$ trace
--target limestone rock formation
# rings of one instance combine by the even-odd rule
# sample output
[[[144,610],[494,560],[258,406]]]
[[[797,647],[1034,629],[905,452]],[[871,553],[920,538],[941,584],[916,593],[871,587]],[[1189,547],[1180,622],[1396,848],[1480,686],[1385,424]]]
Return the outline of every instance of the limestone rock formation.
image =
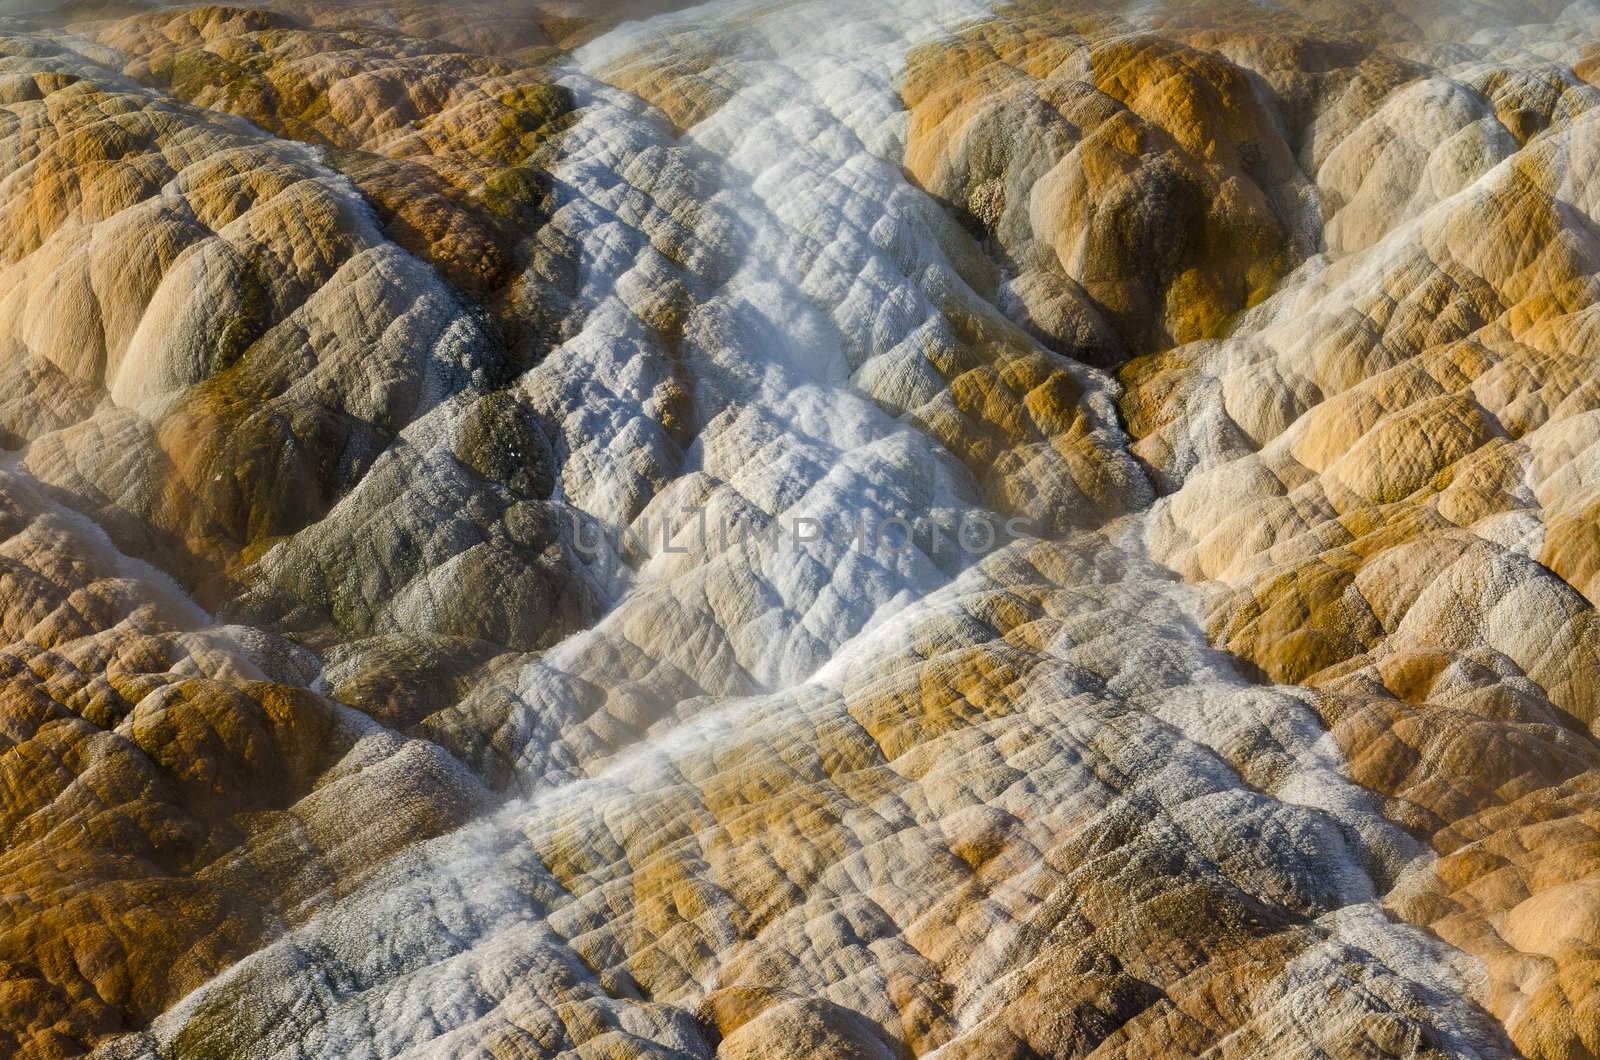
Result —
[[[277,0],[239,6],[22,2],[0,9],[0,1055],[43,1058],[650,1057],[1588,1057],[1600,1045],[1600,423],[1600,5],[1546,2],[934,0],[665,2]]]

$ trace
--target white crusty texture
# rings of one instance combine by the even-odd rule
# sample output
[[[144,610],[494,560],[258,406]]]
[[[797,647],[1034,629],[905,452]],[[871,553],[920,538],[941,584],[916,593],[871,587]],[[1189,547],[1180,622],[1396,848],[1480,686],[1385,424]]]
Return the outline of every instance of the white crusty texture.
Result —
[[[19,460],[0,477],[3,786],[0,927],[0,1049],[32,1057],[484,1057],[1577,1056],[1596,1049],[1597,657],[1592,332],[1597,256],[1590,7],[1199,3],[717,2],[624,24],[637,6],[440,8],[363,2],[167,9],[58,28],[0,25],[0,417]],[[906,547],[829,537],[862,521],[909,525]],[[976,519],[1029,525],[964,553],[952,530]]]

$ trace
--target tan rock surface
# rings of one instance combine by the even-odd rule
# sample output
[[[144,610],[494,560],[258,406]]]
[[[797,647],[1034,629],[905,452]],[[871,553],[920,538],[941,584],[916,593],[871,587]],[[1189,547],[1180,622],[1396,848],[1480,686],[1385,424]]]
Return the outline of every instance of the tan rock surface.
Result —
[[[1581,1056],[1600,1051],[1599,624],[1600,413],[1591,324],[1600,302],[1594,69],[1600,12],[1564,4],[1092,4],[950,0],[662,5],[433,5],[358,1],[0,16],[0,442],[15,451],[0,484],[0,1052],[30,1057],[486,1057]]]

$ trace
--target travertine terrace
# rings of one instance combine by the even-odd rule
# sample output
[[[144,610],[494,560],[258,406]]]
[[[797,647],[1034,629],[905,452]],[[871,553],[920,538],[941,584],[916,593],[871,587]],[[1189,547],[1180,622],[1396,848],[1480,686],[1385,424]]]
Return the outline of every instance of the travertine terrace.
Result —
[[[778,1060],[1515,1057],[1580,1060],[1600,1054],[1600,1],[873,0],[274,0],[257,7],[0,0],[0,1057],[123,1060],[636,1057]]]

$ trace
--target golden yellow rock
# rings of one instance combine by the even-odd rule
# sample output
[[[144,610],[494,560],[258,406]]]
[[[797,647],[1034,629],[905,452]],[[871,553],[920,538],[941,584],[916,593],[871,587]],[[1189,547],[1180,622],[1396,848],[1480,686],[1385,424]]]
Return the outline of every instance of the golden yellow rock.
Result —
[[[1073,0],[732,3],[276,0],[261,6],[69,5],[0,16],[0,1053],[134,1060],[389,1057],[1580,1057],[1600,1052],[1600,390],[1597,15],[1582,4],[1180,0],[1117,7]]]

